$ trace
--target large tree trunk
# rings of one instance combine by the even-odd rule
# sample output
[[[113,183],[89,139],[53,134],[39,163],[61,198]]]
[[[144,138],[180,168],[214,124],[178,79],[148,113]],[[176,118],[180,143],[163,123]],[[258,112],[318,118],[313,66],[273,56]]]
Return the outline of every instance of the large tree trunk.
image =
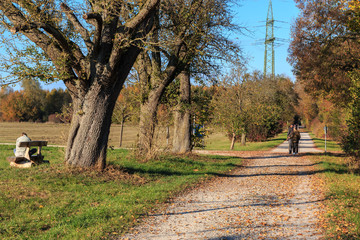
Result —
[[[246,135],[247,134],[243,133],[241,135],[241,145],[244,146],[246,145]]]
[[[93,89],[87,93],[84,101],[76,100],[73,102],[74,112],[71,123],[65,158],[66,163],[72,166],[86,168],[94,168],[98,170],[104,169],[106,162],[106,154],[109,132],[110,132],[111,118],[112,115],[116,97],[114,94],[105,91],[100,87]]]
[[[138,147],[141,154],[146,155],[147,158],[153,151],[155,129],[157,121],[157,111],[160,100],[166,88],[176,76],[176,65],[177,59],[170,61],[164,74],[160,74],[160,62],[155,61],[155,63],[152,63],[150,57],[145,53],[140,54],[135,67],[138,71],[141,85],[142,95],[142,100],[140,108],[139,137]],[[157,60],[157,57],[152,58]],[[155,56],[159,53],[156,53]]]
[[[234,132],[232,138],[230,149],[231,150],[235,149],[234,148],[235,143],[236,139],[236,135]]]
[[[73,113],[65,157],[65,162],[74,167],[89,168],[93,168],[97,170],[103,170],[106,165],[106,154],[112,116],[116,101],[131,68],[137,57],[140,52],[139,48],[133,47],[124,55],[125,61],[123,65],[119,66],[115,74],[116,79],[111,87],[106,85],[107,80],[106,76],[101,73],[97,74],[91,87],[86,90],[83,94],[72,95],[73,103]]]
[[[157,118],[157,110],[161,95],[161,92],[157,91],[151,91],[149,98],[145,102],[141,104],[140,111],[139,134],[139,141],[138,145],[139,147],[139,151],[143,154],[147,154],[152,152],[153,148],[153,142],[156,124]]]
[[[180,99],[175,111],[174,120],[174,129],[173,146],[172,151],[175,153],[186,153],[191,151],[191,117],[190,108],[191,90],[190,77],[188,71],[182,71],[179,76],[180,82]]]

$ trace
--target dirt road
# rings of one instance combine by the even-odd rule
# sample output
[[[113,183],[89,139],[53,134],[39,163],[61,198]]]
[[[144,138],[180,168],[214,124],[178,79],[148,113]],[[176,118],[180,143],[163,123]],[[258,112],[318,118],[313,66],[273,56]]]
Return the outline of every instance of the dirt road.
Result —
[[[139,226],[130,233],[120,239],[209,239],[213,240],[220,239],[322,239],[322,234],[318,226],[319,221],[318,216],[321,211],[322,194],[318,187],[316,175],[317,167],[314,163],[307,159],[305,152],[317,152],[307,134],[302,133],[303,142],[300,146],[299,155],[292,155],[286,154],[288,148],[281,145],[276,149],[266,152],[210,152],[215,154],[238,156],[244,158],[245,165],[228,176],[219,178],[183,196],[177,198],[163,211],[151,215]],[[198,153],[211,153],[203,151]]]

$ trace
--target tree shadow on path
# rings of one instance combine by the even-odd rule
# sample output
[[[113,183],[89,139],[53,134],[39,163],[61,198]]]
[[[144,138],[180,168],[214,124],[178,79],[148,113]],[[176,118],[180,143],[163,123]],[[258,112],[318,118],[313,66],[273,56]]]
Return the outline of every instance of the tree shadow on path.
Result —
[[[151,214],[148,216],[166,216],[181,215],[199,213],[216,211],[246,207],[257,207],[268,206],[275,207],[294,206],[307,205],[322,202],[327,199],[321,199],[319,200],[310,201],[298,202],[289,202],[285,203],[283,202],[279,203],[269,202],[260,203],[240,204],[234,204],[236,205],[217,207],[213,208],[201,209],[190,211],[169,212],[165,213],[157,214]],[[213,204],[216,202],[194,202],[192,203],[203,204]],[[224,201],[221,201],[217,203],[224,203]]]

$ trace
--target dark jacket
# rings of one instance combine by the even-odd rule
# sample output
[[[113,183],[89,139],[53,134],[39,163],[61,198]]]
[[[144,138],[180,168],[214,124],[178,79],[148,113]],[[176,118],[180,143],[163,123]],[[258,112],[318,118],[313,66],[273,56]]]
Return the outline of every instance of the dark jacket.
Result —
[[[299,141],[301,137],[300,132],[297,130],[293,130],[290,134],[290,136],[289,136],[292,140],[294,142],[299,142]]]

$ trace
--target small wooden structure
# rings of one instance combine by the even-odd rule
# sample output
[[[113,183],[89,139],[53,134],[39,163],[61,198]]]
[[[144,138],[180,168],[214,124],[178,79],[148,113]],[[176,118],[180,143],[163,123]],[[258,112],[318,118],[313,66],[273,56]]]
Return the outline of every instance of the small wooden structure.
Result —
[[[10,166],[22,168],[28,168],[32,166],[33,165],[35,165],[43,163],[49,163],[49,161],[44,161],[44,157],[41,153],[41,149],[43,146],[47,146],[47,141],[32,141],[28,142],[20,142],[19,146],[22,147],[26,147],[25,156],[23,157],[14,157],[16,156],[9,157],[6,159],[10,162]],[[37,154],[35,155],[30,156],[29,152],[31,147],[37,147]]]

